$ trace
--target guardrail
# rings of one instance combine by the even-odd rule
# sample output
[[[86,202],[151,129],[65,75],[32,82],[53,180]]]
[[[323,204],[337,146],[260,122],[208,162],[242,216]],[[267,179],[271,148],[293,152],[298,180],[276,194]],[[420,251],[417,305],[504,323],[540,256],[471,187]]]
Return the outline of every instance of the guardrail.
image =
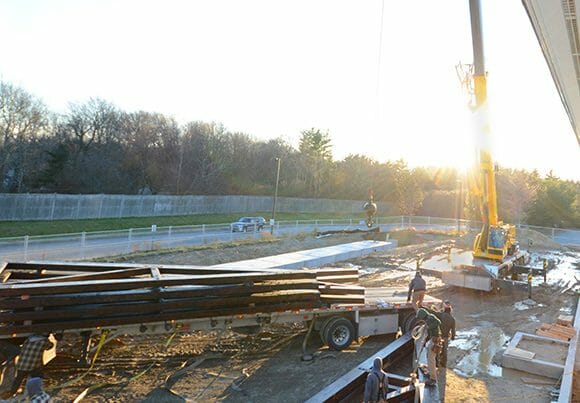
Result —
[[[125,230],[73,233],[42,236],[28,236],[8,238],[0,238],[0,261],[73,260],[79,260],[169,248],[187,247],[218,242],[229,242],[249,238],[258,238],[271,231],[277,234],[290,234],[302,232],[357,229],[366,229],[364,222],[357,219],[323,219],[311,220],[279,221],[274,228],[266,227],[264,231],[244,232],[231,232],[230,224],[195,225],[189,226],[154,226],[147,228],[133,228]],[[411,216],[378,217],[377,223],[384,232],[399,228],[415,227],[421,229],[446,230],[457,229],[461,231],[480,228],[481,223],[473,221],[433,217]],[[518,228],[529,228],[539,232],[558,243],[580,245],[580,231],[522,225]]]

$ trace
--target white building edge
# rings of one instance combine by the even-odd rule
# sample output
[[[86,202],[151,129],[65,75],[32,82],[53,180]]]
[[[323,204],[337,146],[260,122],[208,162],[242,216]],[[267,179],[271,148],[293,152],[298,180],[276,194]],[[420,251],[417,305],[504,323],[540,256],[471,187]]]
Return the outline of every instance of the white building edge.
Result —
[[[521,0],[527,12],[546,60],[563,104],[569,118],[579,144],[580,144],[580,44],[576,11],[578,7],[580,0]]]

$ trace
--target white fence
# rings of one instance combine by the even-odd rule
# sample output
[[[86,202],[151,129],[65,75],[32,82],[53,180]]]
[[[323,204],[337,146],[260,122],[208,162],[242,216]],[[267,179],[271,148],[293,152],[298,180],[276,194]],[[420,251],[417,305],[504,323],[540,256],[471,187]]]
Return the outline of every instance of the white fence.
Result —
[[[42,220],[47,221],[56,220],[114,218],[148,216],[170,216],[196,214],[226,214],[235,213],[244,214],[271,211],[275,197],[265,196],[180,196],[158,195],[145,196],[137,195],[108,195],[104,194],[90,195],[46,194],[0,194],[0,221]],[[363,201],[323,199],[312,199],[277,197],[276,212],[305,213],[322,213],[320,212],[353,214],[361,212]],[[379,202],[378,207],[383,214],[393,214],[393,206],[389,203]]]
[[[29,236],[9,238],[0,238],[0,261],[61,260],[80,260],[125,254],[133,252],[200,245],[217,242],[225,242],[254,237],[258,238],[262,236],[263,232],[235,233],[231,231],[230,224],[216,224],[214,225],[177,226],[141,228],[113,231],[95,232],[87,232],[72,234],[62,234],[47,236]],[[444,230],[455,229],[463,230],[479,228],[480,223],[464,220],[430,217],[404,216],[380,217],[377,221],[383,231],[387,231],[397,228],[413,227],[423,229]],[[367,228],[356,219],[346,219],[338,220],[326,219],[317,220],[279,221],[272,230],[277,234],[287,234],[318,231],[360,229]],[[531,228],[562,244],[580,245],[580,230],[566,230],[538,227],[521,226],[521,228]],[[268,232],[271,228],[267,228],[263,231]]]

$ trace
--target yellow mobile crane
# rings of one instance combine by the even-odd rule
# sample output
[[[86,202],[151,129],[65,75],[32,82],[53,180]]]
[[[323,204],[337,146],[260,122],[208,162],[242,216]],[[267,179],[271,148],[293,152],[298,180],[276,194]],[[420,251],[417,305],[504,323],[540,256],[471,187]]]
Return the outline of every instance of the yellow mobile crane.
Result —
[[[498,219],[495,177],[490,147],[484,144],[489,144],[489,124],[487,118],[487,107],[486,103],[487,95],[482,33],[480,0],[470,0],[470,8],[472,39],[474,59],[473,72],[473,80],[475,103],[475,113],[480,120],[479,128],[480,132],[479,147],[479,168],[476,173],[477,180],[472,190],[480,201],[480,207],[483,224],[481,232],[476,236],[473,247],[473,256],[476,257],[502,261],[508,254],[512,254],[517,250],[516,229],[514,225],[504,223]]]

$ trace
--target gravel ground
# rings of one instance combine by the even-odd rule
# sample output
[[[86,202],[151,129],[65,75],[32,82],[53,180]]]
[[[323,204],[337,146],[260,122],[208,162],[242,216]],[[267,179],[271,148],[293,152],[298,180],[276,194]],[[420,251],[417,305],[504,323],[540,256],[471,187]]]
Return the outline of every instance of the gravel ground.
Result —
[[[307,350],[314,354],[314,361],[301,361],[304,330],[302,325],[272,326],[255,335],[230,332],[196,332],[178,335],[166,346],[166,338],[138,336],[122,336],[105,346],[91,371],[76,365],[75,360],[80,340],[71,336],[60,342],[58,358],[47,366],[46,382],[49,387],[73,380],[70,385],[53,394],[55,403],[73,401],[80,393],[92,386],[103,385],[87,394],[84,401],[105,402],[160,401],[297,402],[305,400],[329,383],[388,344],[391,338],[386,336],[363,338],[344,351],[329,351],[314,334],[309,340]],[[553,322],[562,309],[574,309],[575,297],[573,290],[564,291],[557,286],[538,287],[533,297],[539,304],[523,312],[514,308],[515,302],[525,299],[526,294],[486,294],[442,285],[438,279],[429,278],[429,294],[453,302],[460,338],[466,342],[450,348],[446,395],[448,402],[499,402],[512,401],[547,402],[550,398],[548,386],[532,387],[523,384],[520,378],[530,374],[504,369],[499,376],[495,371],[507,340],[519,329],[531,333],[540,322]],[[143,263],[209,265],[358,241],[360,234],[317,239],[306,236],[296,239],[276,240],[265,238],[268,242],[168,253],[124,257],[123,261]],[[432,256],[453,245],[460,246],[465,240],[451,240],[441,236],[426,235],[414,237],[417,244],[401,247],[389,253],[374,255],[343,264],[360,267],[366,274],[361,277],[360,283],[367,286],[388,284],[406,286],[412,273],[398,268],[412,264],[417,256]],[[159,387],[182,367],[185,375],[171,382],[171,391]],[[485,333],[491,328],[498,330]]]

